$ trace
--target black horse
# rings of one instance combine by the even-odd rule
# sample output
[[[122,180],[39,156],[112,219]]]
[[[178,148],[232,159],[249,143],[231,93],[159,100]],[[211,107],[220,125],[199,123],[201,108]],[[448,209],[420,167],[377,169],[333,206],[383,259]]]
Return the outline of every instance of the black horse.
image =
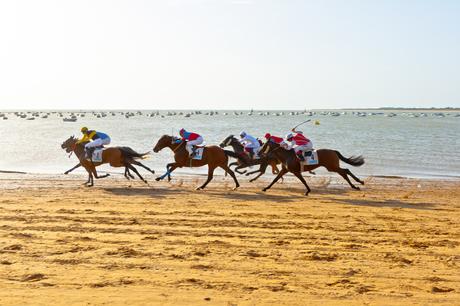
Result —
[[[250,182],[253,182],[266,172],[266,168],[270,165],[272,168],[272,174],[278,174],[279,172],[277,165],[281,163],[277,158],[273,158],[261,157],[258,159],[252,159],[244,152],[244,146],[232,135],[230,135],[221,142],[220,147],[223,148],[229,146],[233,148],[235,155],[230,155],[238,160],[229,164],[229,167],[236,166],[234,170],[238,173],[241,174],[251,175],[260,172],[257,176],[251,179]],[[255,165],[260,165],[259,169],[257,170],[246,173],[248,171],[240,171],[238,170]]]

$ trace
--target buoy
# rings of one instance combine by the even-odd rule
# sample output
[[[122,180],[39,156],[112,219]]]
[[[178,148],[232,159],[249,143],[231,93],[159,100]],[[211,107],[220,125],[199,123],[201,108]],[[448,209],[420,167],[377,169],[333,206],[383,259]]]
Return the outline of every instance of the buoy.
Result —
[[[316,125],[320,125],[320,122],[317,120],[315,120],[314,124]]]

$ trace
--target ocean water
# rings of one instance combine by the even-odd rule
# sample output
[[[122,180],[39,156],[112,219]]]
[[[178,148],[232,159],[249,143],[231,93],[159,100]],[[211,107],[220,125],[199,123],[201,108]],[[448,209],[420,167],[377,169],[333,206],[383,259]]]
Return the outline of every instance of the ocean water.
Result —
[[[460,114],[453,112],[444,112],[442,116],[436,112],[423,112],[392,111],[396,116],[388,117],[389,111],[358,111],[365,114],[357,115],[355,111],[348,111],[344,114],[334,116],[329,111],[316,111],[311,115],[300,112],[292,114],[288,111],[270,111],[269,115],[264,115],[266,111],[254,111],[250,117],[247,111],[237,111],[238,115],[231,111],[220,111],[212,116],[201,113],[187,118],[179,114],[167,116],[167,111],[160,111],[160,115],[151,117],[147,115],[153,111],[144,111],[129,118],[116,111],[113,117],[109,110],[106,117],[98,118],[90,112],[86,112],[84,117],[78,117],[78,122],[64,122],[58,113],[52,113],[45,119],[40,117],[48,112],[41,112],[38,118],[31,120],[20,118],[11,113],[2,112],[9,120],[3,120],[0,116],[0,170],[53,174],[60,174],[78,162],[74,155],[70,158],[60,146],[63,141],[72,135],[80,136],[80,127],[84,126],[110,134],[113,145],[127,145],[139,152],[151,151],[157,140],[164,134],[177,134],[180,128],[198,132],[204,137],[207,144],[218,144],[231,133],[236,135],[243,130],[260,138],[267,132],[283,137],[294,125],[308,119],[313,121],[300,127],[313,142],[315,148],[326,148],[338,150],[345,156],[356,155],[364,155],[366,164],[358,168],[347,166],[355,173],[362,176],[392,176],[440,178],[460,177]],[[173,154],[168,148],[158,153],[153,153],[145,163],[159,173],[163,173],[165,165],[173,159]],[[206,173],[206,168],[194,169],[182,168],[177,173]],[[102,171],[121,172],[121,169],[112,169],[108,166],[101,166]],[[64,117],[68,117],[70,112],[63,112]],[[315,120],[319,121],[319,125],[313,124]],[[81,169],[75,173],[85,173]],[[321,175],[327,171],[319,171]]]

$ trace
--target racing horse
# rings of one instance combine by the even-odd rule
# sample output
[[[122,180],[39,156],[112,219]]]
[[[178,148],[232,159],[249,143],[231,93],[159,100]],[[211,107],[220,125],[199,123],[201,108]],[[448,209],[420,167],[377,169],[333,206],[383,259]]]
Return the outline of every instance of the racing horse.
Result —
[[[163,179],[167,176],[170,181],[170,175],[176,168],[189,167],[200,167],[208,165],[208,176],[206,181],[200,186],[196,188],[197,190],[205,188],[208,183],[212,180],[214,171],[218,167],[222,168],[227,173],[231,175],[235,183],[234,191],[240,186],[234,173],[228,166],[228,156],[234,152],[226,151],[215,145],[209,146],[205,146],[203,152],[201,160],[191,159],[187,150],[186,149],[186,142],[175,137],[167,135],[163,135],[154,146],[153,150],[156,154],[163,149],[168,148],[172,150],[174,154],[174,158],[175,162],[167,164],[166,169],[166,173],[155,179],[158,181]]]
[[[353,189],[359,190],[359,187],[355,186],[350,180],[348,176],[349,175],[356,181],[364,186],[364,182],[357,177],[348,169],[340,167],[340,160],[353,166],[362,166],[365,162],[363,156],[353,156],[349,158],[344,157],[339,151],[328,149],[321,149],[317,150],[318,164],[314,165],[306,165],[301,169],[302,166],[294,150],[293,149],[287,150],[283,148],[278,144],[272,141],[267,141],[260,151],[264,155],[277,157],[282,162],[283,166],[281,170],[272,182],[262,190],[266,191],[271,188],[274,184],[288,172],[292,173],[303,183],[307,190],[305,195],[309,194],[311,190],[300,172],[306,171],[310,171],[321,166],[325,167],[330,172],[336,172],[344,178]]]
[[[139,153],[128,147],[112,147],[105,149],[102,153],[102,162],[95,162],[86,159],[85,145],[87,142],[78,143],[78,138],[71,136],[61,144],[61,148],[66,150],[67,153],[75,153],[80,162],[80,164],[88,173],[88,179],[85,185],[89,187],[94,186],[94,176],[96,179],[108,177],[109,173],[101,176],[97,175],[96,167],[100,165],[108,163],[113,167],[125,167],[125,175],[129,174],[128,169],[133,171],[143,182],[148,183],[139,173],[133,165],[138,165],[155,174],[155,172],[135,159],[146,157],[147,153]],[[71,170],[76,169],[78,165],[71,169]]]
[[[229,167],[236,165],[234,171],[240,174],[244,174],[249,175],[254,174],[260,172],[257,176],[251,179],[250,182],[254,181],[258,178],[265,173],[266,169],[269,165],[272,167],[272,174],[278,174],[279,172],[277,164],[281,163],[275,158],[260,157],[259,159],[251,159],[244,151],[244,146],[232,135],[230,135],[222,141],[219,146],[222,148],[229,146],[233,148],[234,153],[236,154],[237,162],[233,162],[229,164]],[[239,169],[249,167],[254,165],[260,165],[260,169],[247,173],[246,171],[240,172]]]

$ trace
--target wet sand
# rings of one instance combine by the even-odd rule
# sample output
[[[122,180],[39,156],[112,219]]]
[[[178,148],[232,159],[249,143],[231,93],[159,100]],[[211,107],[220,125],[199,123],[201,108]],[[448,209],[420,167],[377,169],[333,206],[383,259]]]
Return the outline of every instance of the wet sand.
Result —
[[[429,304],[459,305],[460,298],[460,182],[399,179],[367,179],[362,191],[353,191],[338,181],[321,178],[310,179],[313,192],[305,198],[301,186],[291,178],[266,193],[259,191],[266,181],[253,185],[241,178],[243,187],[235,192],[230,178],[217,177],[204,192],[194,190],[204,177],[182,179],[177,176],[172,184],[151,182],[151,186],[114,178],[96,181],[96,187],[90,189],[81,186],[81,177],[61,177],[55,178],[0,178],[0,304],[67,305],[97,304],[154,305],[296,305],[317,304],[334,305],[361,304],[384,305]]]

